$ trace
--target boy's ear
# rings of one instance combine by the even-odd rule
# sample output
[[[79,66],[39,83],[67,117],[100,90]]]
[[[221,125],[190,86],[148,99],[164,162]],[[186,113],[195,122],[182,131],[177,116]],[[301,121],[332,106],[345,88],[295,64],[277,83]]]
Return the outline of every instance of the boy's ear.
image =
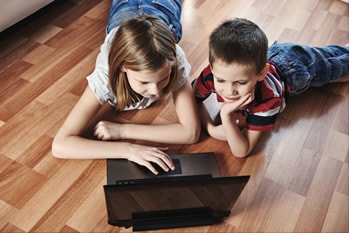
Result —
[[[264,80],[264,79],[266,75],[269,70],[269,65],[267,62],[265,66],[258,76],[258,81],[260,81]]]

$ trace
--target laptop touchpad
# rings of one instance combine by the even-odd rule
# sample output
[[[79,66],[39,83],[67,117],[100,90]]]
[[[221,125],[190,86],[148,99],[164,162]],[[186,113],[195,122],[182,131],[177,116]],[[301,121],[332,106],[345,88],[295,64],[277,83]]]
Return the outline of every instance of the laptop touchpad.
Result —
[[[173,163],[175,167],[175,169],[174,170],[170,170],[167,172],[163,170],[160,166],[154,163],[152,163],[152,164],[157,171],[158,171],[158,175],[156,176],[162,176],[182,174],[182,171],[180,161],[179,159],[172,159]]]

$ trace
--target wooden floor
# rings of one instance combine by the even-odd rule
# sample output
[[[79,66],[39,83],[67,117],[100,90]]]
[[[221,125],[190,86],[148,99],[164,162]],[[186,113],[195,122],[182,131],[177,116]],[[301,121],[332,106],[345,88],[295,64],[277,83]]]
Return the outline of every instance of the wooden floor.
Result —
[[[1,34],[0,49],[0,232],[131,232],[132,229],[117,228],[107,224],[103,186],[106,182],[105,160],[59,160],[51,156],[51,142],[62,122],[81,94],[86,85],[85,77],[93,70],[95,59],[104,37],[110,0],[67,0],[59,1],[36,16]],[[250,181],[232,210],[231,215],[223,223],[218,225],[169,230],[164,232],[349,232],[349,164],[348,142],[349,84],[333,84],[322,88],[313,89],[302,95],[291,99],[285,112],[279,117],[276,129],[262,138],[253,155],[244,159],[233,158],[226,142],[214,140],[203,133],[199,143],[192,145],[169,145],[170,153],[183,152],[215,151],[222,175],[251,175]],[[183,37],[180,43],[192,65],[192,78],[196,76],[207,63],[207,49],[208,35],[222,20],[238,16],[254,20],[266,33],[271,41],[289,41],[316,45],[349,44],[349,5],[337,0],[184,0],[182,17],[183,27]],[[165,108],[153,107],[147,110],[130,112],[121,116],[128,121],[159,123],[175,121],[172,105]]]

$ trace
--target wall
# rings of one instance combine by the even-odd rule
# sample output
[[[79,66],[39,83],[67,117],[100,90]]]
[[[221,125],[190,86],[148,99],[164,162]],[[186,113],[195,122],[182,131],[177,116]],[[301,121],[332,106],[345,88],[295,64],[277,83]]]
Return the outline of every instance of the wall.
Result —
[[[0,32],[11,26],[16,23],[35,12],[48,4],[54,0],[0,0]]]

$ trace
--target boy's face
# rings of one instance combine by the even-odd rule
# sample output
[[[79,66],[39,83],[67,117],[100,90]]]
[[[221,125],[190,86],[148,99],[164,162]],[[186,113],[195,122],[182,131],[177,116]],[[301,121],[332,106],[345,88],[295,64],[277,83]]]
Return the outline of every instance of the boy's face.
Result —
[[[212,72],[214,76],[214,84],[216,91],[224,100],[224,102],[233,102],[237,101],[244,96],[250,93],[254,96],[254,89],[256,84],[258,80],[263,80],[265,74],[256,74],[256,70],[253,66],[239,63],[235,62],[228,64],[217,60],[211,68]]]

